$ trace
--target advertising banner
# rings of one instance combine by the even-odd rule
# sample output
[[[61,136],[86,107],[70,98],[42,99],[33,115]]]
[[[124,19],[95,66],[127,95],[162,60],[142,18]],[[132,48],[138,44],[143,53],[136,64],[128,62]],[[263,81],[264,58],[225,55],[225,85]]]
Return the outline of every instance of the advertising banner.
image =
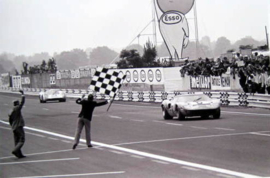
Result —
[[[128,69],[114,70],[121,73],[122,72],[126,77],[125,81],[122,83],[137,83],[156,84],[164,84],[164,75],[163,68],[137,68],[135,69]]]
[[[22,88],[21,76],[12,76],[12,87],[14,88],[18,88],[16,89],[21,88]]]
[[[211,82],[212,90],[229,90],[231,89],[230,82],[230,76],[212,76],[211,78]]]
[[[10,77],[9,73],[3,73],[5,74],[1,74],[1,86],[6,87],[10,87]]]
[[[50,85],[55,85],[56,83],[56,75],[54,74],[50,74]]]
[[[90,78],[92,76],[91,73],[91,69],[79,69],[79,72],[80,78]]]
[[[56,78],[57,80],[64,79],[74,79],[83,78],[87,78],[91,77],[91,69],[77,69],[75,70],[58,70],[56,73]]]
[[[190,35],[188,21],[186,17],[186,15],[192,8],[194,4],[194,0],[179,0],[175,1],[161,0],[156,0],[154,1],[155,5],[155,9],[158,20],[159,25],[159,29],[162,37],[170,54],[170,57],[175,59],[176,61],[186,59],[186,57],[181,55],[183,55],[183,49],[187,47],[188,46],[189,38]]]
[[[30,78],[28,77],[21,77],[21,81],[22,85],[28,85],[32,82],[30,82]]]
[[[193,89],[211,89],[211,79],[210,77],[202,76],[199,76],[195,77],[190,77],[190,88]]]

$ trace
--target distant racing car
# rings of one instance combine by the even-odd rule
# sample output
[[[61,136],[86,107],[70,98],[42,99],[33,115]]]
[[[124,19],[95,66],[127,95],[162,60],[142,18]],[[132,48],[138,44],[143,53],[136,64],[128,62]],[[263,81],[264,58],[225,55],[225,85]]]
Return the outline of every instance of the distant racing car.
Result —
[[[48,101],[58,100],[60,102],[65,102],[66,100],[66,94],[65,92],[58,89],[50,89],[44,92],[40,92],[39,95],[40,103],[46,103]]]
[[[183,120],[187,116],[200,116],[203,118],[207,118],[212,115],[214,119],[219,119],[221,114],[220,107],[221,104],[219,99],[213,99],[208,96],[204,94],[185,94],[183,95],[178,95],[173,98],[168,100],[164,100],[161,105],[162,110],[163,114],[163,118],[166,120],[173,119],[173,117],[177,117],[179,120]]]

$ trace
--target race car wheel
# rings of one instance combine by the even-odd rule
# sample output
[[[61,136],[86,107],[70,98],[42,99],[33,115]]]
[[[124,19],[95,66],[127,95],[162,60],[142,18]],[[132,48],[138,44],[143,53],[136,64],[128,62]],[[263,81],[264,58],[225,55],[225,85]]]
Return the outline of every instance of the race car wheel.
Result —
[[[181,110],[178,110],[177,115],[178,120],[184,120],[185,118],[185,116],[179,111]]]
[[[164,120],[169,120],[173,118],[171,115],[170,116],[166,109],[162,108],[163,116]]]
[[[66,99],[60,99],[59,102],[66,102]]]
[[[219,107],[216,111],[216,112],[213,116],[214,119],[219,119],[221,114],[220,108]]]
[[[201,118],[204,119],[208,119],[209,117],[209,115],[205,114],[206,115],[202,115]]]
[[[39,99],[40,99],[40,103],[43,103],[42,96],[40,96]]]

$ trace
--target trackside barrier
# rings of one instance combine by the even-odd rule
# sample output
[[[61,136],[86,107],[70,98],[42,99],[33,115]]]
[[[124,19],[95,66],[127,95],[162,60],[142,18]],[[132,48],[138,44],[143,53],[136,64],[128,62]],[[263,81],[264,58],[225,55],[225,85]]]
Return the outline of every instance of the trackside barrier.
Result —
[[[173,98],[175,96],[185,94],[192,94],[196,93],[197,94],[202,93],[211,97],[211,98],[220,99],[222,106],[238,106],[251,107],[266,108],[270,109],[270,95],[264,94],[236,93],[238,92],[223,92],[225,91],[217,92],[184,92],[176,91],[172,92],[156,91],[119,91],[115,97],[115,100],[120,101],[144,102],[151,102],[160,103],[164,100]],[[106,99],[108,100],[112,98],[103,94],[92,92],[87,90],[75,89],[60,89],[67,93],[68,97],[75,98],[79,97],[84,94],[88,94],[92,93],[96,99]],[[49,89],[35,88],[23,88],[24,91],[29,92],[34,92],[33,96],[34,95],[38,95],[38,93]],[[9,87],[0,87],[2,92],[14,92],[19,90]]]

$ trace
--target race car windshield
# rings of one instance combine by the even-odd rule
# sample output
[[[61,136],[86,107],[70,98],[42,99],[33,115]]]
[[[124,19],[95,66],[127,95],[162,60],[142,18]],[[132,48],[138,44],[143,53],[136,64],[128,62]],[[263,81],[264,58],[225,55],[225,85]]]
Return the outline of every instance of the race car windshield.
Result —
[[[47,94],[52,95],[58,94],[59,92],[59,90],[49,90],[48,89]]]
[[[205,101],[209,101],[212,99],[205,95],[184,95],[186,96],[182,95],[184,96],[179,96],[175,97],[175,100],[178,102],[190,102]]]

